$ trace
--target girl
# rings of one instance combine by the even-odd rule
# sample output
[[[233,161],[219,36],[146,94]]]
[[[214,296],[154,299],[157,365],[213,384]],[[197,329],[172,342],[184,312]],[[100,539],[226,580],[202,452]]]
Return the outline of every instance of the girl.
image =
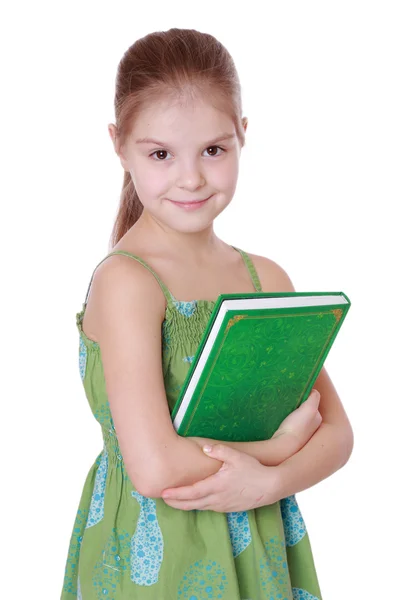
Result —
[[[115,103],[116,125],[109,125],[110,136],[125,172],[120,206],[113,231],[112,252],[103,259],[92,275],[83,308],[75,320],[80,334],[79,366],[85,392],[94,415],[100,424],[105,446],[88,473],[72,533],[61,599],[222,600],[322,600],[308,535],[294,495],[330,475],[346,463],[352,451],[352,429],[328,373],[323,369],[308,400],[285,420],[273,438],[264,442],[230,443],[176,435],[170,415],[219,293],[262,291],[295,291],[286,272],[270,259],[249,254],[220,240],[213,231],[213,220],[228,206],[234,195],[247,121],[242,115],[239,80],[230,54],[213,36],[192,30],[173,29],[149,34],[129,47],[118,67]]]

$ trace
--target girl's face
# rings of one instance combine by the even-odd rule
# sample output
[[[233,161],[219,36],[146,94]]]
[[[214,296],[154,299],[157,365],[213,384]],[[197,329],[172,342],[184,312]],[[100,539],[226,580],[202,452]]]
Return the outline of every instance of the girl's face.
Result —
[[[130,173],[137,192],[146,213],[173,230],[182,232],[197,231],[210,225],[215,218],[230,202],[235,192],[238,176],[239,159],[241,150],[233,122],[230,117],[203,100],[198,99],[183,103],[159,103],[143,110],[123,148],[118,151],[123,168]],[[208,201],[190,210],[175,203],[188,203],[206,199]],[[115,144],[114,129],[109,126],[110,134]],[[247,119],[243,120],[246,129]]]

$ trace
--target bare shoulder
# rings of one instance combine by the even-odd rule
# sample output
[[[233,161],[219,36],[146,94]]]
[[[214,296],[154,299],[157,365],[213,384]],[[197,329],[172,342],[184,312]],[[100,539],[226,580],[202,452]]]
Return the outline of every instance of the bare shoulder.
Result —
[[[142,310],[153,315],[156,322],[160,324],[164,318],[166,305],[165,297],[154,275],[138,261],[125,255],[112,255],[99,265],[95,271],[84,317],[83,328],[86,335],[94,341],[98,341],[98,322],[102,313],[106,311],[114,314],[116,319],[122,311],[129,310],[129,306],[138,311]]]
[[[288,274],[283,267],[271,259],[260,255],[248,253],[248,254],[252,261],[259,277],[262,289],[265,292],[291,292],[295,291],[293,284]]]

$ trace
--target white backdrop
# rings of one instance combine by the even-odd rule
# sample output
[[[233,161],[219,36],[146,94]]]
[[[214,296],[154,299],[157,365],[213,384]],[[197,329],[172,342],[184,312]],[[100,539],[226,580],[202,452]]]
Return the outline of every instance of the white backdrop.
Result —
[[[101,431],[90,412],[78,370],[78,334],[75,324],[94,266],[106,255],[124,172],[113,150],[106,126],[114,121],[113,102],[116,67],[124,51],[138,38],[152,31],[185,26],[214,34],[232,54],[242,82],[244,114],[249,121],[238,186],[233,202],[215,223],[215,231],[227,242],[277,261],[289,274],[297,291],[345,291],[353,305],[325,364],[353,424],[356,445],[349,463],[332,477],[297,496],[308,527],[324,600],[398,598],[399,524],[395,486],[398,475],[399,366],[398,223],[394,213],[399,200],[400,117],[399,60],[400,52],[398,3],[384,1],[220,2],[114,2],[21,2],[2,10],[1,61],[2,173],[1,177],[2,365],[3,426],[2,431],[2,597],[54,600],[60,596],[70,534],[86,474],[102,447]]]

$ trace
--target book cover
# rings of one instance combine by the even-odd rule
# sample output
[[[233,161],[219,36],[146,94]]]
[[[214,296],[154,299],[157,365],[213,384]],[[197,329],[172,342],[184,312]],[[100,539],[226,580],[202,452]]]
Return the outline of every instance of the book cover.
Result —
[[[174,426],[179,435],[206,437],[223,441],[256,441],[268,439],[272,436],[284,419],[307,398],[319,373],[350,306],[350,299],[343,292],[303,292],[269,293],[257,292],[248,294],[221,294],[217,300],[172,414]],[[268,303],[269,308],[260,306]]]

